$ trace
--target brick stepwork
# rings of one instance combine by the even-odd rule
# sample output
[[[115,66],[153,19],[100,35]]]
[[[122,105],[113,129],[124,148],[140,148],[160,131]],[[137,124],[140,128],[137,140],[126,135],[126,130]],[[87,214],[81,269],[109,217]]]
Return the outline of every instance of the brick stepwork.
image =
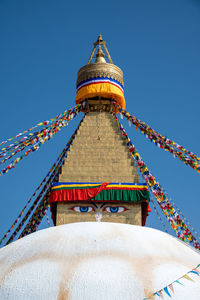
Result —
[[[136,167],[134,165],[127,148],[122,138],[121,133],[112,114],[105,112],[90,112],[86,114],[84,119],[80,126],[76,136],[71,147],[68,155],[62,168],[62,172],[59,177],[59,182],[125,182],[129,183],[134,182],[139,182],[139,178]]]
[[[81,124],[62,168],[62,172],[59,176],[59,182],[99,182],[136,183],[140,181],[139,175],[128,150],[114,117],[111,113],[105,111],[102,112],[98,111],[89,111],[85,116]],[[96,221],[95,213],[78,213],[73,211],[72,207],[75,203],[57,203],[56,221],[56,225],[78,222]],[[103,215],[102,222],[113,222],[140,225],[142,225],[142,209],[141,204],[127,204],[126,202],[127,209],[124,213],[114,214],[102,212]],[[76,202],[75,206],[83,204]],[[124,206],[125,203],[118,204]],[[110,203],[111,207],[114,204]]]

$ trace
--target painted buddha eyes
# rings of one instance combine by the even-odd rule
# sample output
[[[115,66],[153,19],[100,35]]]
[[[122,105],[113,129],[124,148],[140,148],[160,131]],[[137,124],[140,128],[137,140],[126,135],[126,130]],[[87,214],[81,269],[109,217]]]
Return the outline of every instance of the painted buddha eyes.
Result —
[[[125,207],[115,206],[117,207],[111,207],[107,206],[109,207],[105,207],[103,210],[110,213],[119,213],[123,212],[127,210]]]
[[[74,212],[85,213],[91,212],[95,211],[94,207],[90,206],[75,206],[71,208]],[[103,211],[110,213],[119,213],[123,212],[127,210],[125,207],[119,206],[111,207],[113,206],[108,206],[103,208]]]
[[[90,206],[74,206],[76,207],[72,207],[72,210],[76,212],[79,212],[84,213],[94,211],[94,208]]]

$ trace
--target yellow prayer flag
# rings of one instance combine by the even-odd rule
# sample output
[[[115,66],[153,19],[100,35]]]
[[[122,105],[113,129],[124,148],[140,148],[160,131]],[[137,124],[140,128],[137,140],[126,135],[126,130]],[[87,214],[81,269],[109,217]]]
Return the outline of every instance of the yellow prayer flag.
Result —
[[[182,277],[186,279],[194,282],[194,280],[189,277],[190,276],[186,274]]]

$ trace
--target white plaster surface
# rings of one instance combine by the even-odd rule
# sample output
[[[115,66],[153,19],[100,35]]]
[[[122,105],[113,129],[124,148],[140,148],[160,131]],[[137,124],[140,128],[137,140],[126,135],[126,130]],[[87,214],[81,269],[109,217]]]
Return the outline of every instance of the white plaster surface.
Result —
[[[7,300],[55,300],[141,300],[174,281],[196,266],[200,263],[200,254],[194,250],[168,234],[151,228],[115,223],[89,222],[87,223],[76,223],[59,226],[39,231],[0,249],[0,300]],[[189,300],[200,300],[200,278],[196,275],[191,275],[195,282],[184,279],[180,280],[185,285],[174,284],[175,293],[170,297],[163,293],[164,299]],[[155,299],[162,299],[156,296]]]

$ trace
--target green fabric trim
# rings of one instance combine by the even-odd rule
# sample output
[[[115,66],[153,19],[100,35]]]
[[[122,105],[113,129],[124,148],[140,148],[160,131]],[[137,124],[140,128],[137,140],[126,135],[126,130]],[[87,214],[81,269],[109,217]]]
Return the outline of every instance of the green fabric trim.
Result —
[[[142,200],[146,200],[150,201],[149,195],[149,191],[143,190],[122,190],[115,189],[111,190],[103,190],[93,198],[92,198],[89,200],[102,201],[108,200],[109,201],[114,200],[118,201],[131,202],[138,203],[136,202],[141,202]]]

